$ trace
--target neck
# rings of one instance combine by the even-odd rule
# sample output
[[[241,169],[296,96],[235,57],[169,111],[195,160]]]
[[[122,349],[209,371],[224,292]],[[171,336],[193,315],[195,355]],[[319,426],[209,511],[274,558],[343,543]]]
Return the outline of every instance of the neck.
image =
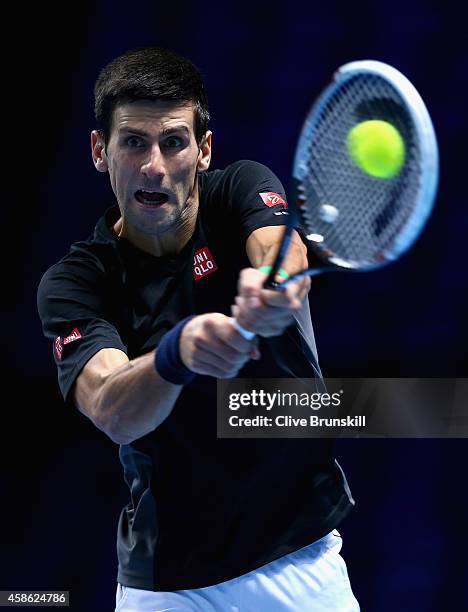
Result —
[[[122,217],[115,223],[113,229],[118,236],[127,240],[135,247],[156,257],[160,257],[166,255],[177,255],[186,245],[193,235],[195,230],[198,210],[198,203],[192,202],[186,206],[178,223],[171,229],[156,235],[144,233],[128,223],[126,219]]]

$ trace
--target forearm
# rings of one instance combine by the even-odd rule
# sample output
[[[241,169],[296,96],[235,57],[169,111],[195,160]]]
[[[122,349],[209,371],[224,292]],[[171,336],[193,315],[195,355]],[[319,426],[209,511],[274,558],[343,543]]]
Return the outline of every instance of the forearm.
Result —
[[[94,355],[84,367],[75,384],[74,397],[76,406],[116,443],[127,444],[151,432],[169,416],[184,384],[191,382],[196,374],[225,378],[234,377],[242,366],[251,358],[255,359],[259,357],[257,349],[237,332],[230,318],[220,313],[209,313],[185,318],[164,335],[156,350],[130,361],[125,353],[117,349],[103,349]]]
[[[284,227],[266,227],[259,229],[252,233],[247,242],[246,248],[249,259],[253,267],[258,268],[265,265],[271,265],[274,263],[282,237],[284,231]],[[293,229],[288,250],[281,267],[291,275],[308,267],[307,260],[307,250],[300,237]]]
[[[281,291],[274,291],[264,288],[264,283],[268,275],[268,269],[261,270],[262,266],[270,266],[275,262],[278,250],[284,231],[284,227],[264,227],[256,230],[249,236],[246,247],[248,256],[254,268],[248,268],[241,271],[238,284],[238,293],[231,311],[238,324],[244,329],[264,337],[281,335],[287,327],[294,322],[294,315],[301,308],[310,288],[310,277],[305,277],[286,284]],[[308,268],[307,250],[297,232],[293,230],[287,254],[280,267],[290,276]],[[281,271],[276,278],[277,282],[282,283],[285,275]]]
[[[154,350],[152,352],[132,360],[111,373],[100,387],[96,400],[96,410],[105,431],[114,442],[121,444],[126,444],[149,433],[162,423],[170,413],[183,387],[170,383],[161,378],[154,368]]]

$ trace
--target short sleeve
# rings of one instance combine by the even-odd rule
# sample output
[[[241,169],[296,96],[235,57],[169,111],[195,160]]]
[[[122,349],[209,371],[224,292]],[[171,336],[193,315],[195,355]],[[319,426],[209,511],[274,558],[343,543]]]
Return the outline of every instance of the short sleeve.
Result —
[[[115,327],[106,315],[104,271],[100,267],[99,261],[90,256],[75,260],[66,258],[53,266],[45,273],[38,287],[37,302],[39,314],[45,336],[51,340],[54,359],[58,370],[59,387],[66,402],[70,400],[69,394],[74,382],[84,366],[93,355],[103,348],[118,348],[127,354],[127,349]]]
[[[203,183],[204,189],[202,193],[207,202],[211,214],[219,215],[227,213],[234,223],[239,224],[242,234],[245,239],[255,230],[261,227],[285,225],[285,215],[287,215],[287,205],[285,191],[280,181],[272,171],[264,165],[250,160],[242,160],[232,164],[222,171],[211,172],[211,178]]]

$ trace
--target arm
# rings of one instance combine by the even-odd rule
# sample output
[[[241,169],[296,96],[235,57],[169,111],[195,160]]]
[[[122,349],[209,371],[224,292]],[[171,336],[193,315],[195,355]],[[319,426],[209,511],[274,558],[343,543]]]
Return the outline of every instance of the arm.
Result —
[[[246,247],[247,254],[253,267],[257,268],[266,265],[273,265],[284,231],[284,226],[269,226],[259,228],[252,232],[247,240]],[[282,266],[290,275],[300,271],[308,266],[307,255],[307,250],[298,233],[293,230],[288,251]]]
[[[161,377],[154,367],[155,350],[130,361],[124,352],[117,349],[102,349],[88,361],[76,381],[74,391],[75,402],[81,412],[87,416],[116,443],[127,444],[149,433],[157,427],[169,416],[182,389],[181,385],[172,384]],[[196,373],[224,378],[233,378],[249,358],[259,359],[258,349],[240,335],[233,326],[230,318],[217,312],[194,317],[183,328],[180,338],[180,357],[185,366]]]
[[[92,256],[80,253],[73,259],[55,265],[46,272],[38,288],[38,309],[45,334],[53,343],[60,387],[65,399],[70,398],[81,412],[116,443],[128,444],[154,430],[169,416],[182,390],[182,385],[169,382],[155,370],[155,350],[131,360],[126,356],[126,347],[115,325],[106,319],[102,289],[104,285],[102,267]],[[233,377],[249,358],[257,358],[258,351],[235,330],[231,318],[218,312],[193,317],[180,328],[168,350],[166,345],[164,356],[171,357],[180,353],[180,361],[174,360],[175,367],[188,368],[191,372],[218,377]],[[64,342],[76,325],[79,335],[68,342]]]
[[[130,361],[125,353],[117,349],[101,349],[88,361],[76,381],[74,389],[74,398],[76,405],[81,412],[90,418],[92,422],[118,444],[127,444],[136,439],[145,435],[157,427],[170,413],[183,387],[168,382],[161,378],[154,368],[154,351]]]
[[[240,273],[236,304],[232,308],[232,312],[241,326],[258,334],[265,337],[281,335],[286,327],[293,323],[295,314],[301,309],[311,285],[310,277],[306,277],[287,286],[284,291],[274,291],[262,289],[267,274],[253,268],[247,268]],[[282,226],[260,227],[250,235],[247,241],[246,248],[249,259],[255,268],[265,265],[273,264],[284,230]],[[293,231],[288,251],[281,267],[291,275],[308,267],[307,252],[306,248],[297,232]],[[277,280],[282,281],[278,276]]]

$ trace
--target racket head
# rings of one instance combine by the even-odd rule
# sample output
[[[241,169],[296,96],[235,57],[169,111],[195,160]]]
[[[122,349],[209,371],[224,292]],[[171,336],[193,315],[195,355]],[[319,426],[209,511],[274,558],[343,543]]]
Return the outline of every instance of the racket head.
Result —
[[[429,114],[420,96],[408,79],[393,67],[375,60],[363,60],[346,64],[337,70],[332,81],[322,93],[307,115],[297,145],[292,171],[291,210],[303,232],[307,243],[322,263],[324,269],[342,269],[365,271],[379,268],[397,259],[409,249],[421,232],[432,210],[438,183],[438,151],[435,133]],[[405,144],[405,160],[399,173],[391,178],[382,178],[369,175],[351,160],[346,147],[346,139],[349,132],[357,123],[373,119],[380,119],[392,124],[400,133]]]

